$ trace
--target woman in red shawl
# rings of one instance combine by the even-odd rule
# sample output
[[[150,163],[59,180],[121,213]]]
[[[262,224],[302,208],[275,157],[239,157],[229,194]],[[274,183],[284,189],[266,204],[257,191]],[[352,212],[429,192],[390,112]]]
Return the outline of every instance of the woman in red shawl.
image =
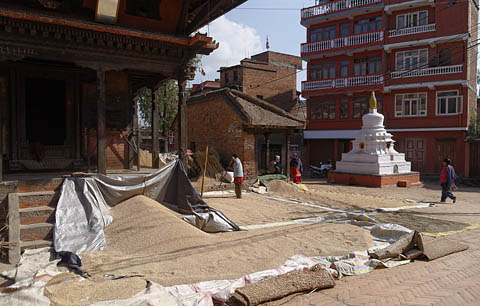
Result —
[[[302,178],[301,176],[303,169],[302,163],[300,159],[296,153],[294,153],[290,162],[291,176],[293,182],[297,184],[302,183]]]

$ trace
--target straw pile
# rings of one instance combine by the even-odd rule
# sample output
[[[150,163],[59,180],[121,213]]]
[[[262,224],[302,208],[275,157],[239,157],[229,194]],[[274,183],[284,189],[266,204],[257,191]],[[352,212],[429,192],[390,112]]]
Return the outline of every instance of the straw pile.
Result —
[[[214,148],[209,148],[208,157],[208,161],[206,175],[207,177],[216,178],[216,175],[225,171],[218,153]],[[195,153],[195,160],[199,166],[202,171],[200,171],[200,175],[201,175],[205,164],[205,151],[201,152],[199,152]]]

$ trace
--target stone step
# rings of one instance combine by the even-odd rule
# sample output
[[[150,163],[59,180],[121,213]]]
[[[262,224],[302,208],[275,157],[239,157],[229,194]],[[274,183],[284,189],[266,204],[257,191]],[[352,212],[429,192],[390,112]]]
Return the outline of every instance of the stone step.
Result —
[[[18,192],[23,193],[35,192],[46,191],[52,191],[59,190],[63,182],[63,178],[58,177],[54,178],[42,179],[22,180],[18,181]]]
[[[53,247],[53,241],[51,240],[35,240],[31,241],[25,241],[27,242],[21,241],[20,243],[20,247],[22,253],[25,249],[34,249],[48,247]]]
[[[25,242],[39,240],[52,240],[53,236],[53,232],[54,224],[52,223],[38,223],[36,224],[20,225],[20,241]]]
[[[20,224],[23,225],[33,224],[40,223],[55,223],[55,208],[48,206],[41,206],[37,207],[19,208],[20,218]]]
[[[58,200],[60,196],[59,192],[51,191],[42,191],[38,192],[32,192],[18,193],[19,201],[19,208],[22,209],[24,208],[39,207],[45,206],[56,207]]]

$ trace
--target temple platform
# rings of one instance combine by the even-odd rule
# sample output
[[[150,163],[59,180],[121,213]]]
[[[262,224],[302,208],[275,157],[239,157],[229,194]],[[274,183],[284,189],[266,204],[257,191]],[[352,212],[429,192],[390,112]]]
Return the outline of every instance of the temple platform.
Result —
[[[328,183],[340,184],[347,185],[357,185],[369,187],[392,187],[397,186],[401,187],[420,186],[422,185],[419,172],[412,172],[400,174],[376,175],[364,174],[348,173],[332,171],[328,173]]]

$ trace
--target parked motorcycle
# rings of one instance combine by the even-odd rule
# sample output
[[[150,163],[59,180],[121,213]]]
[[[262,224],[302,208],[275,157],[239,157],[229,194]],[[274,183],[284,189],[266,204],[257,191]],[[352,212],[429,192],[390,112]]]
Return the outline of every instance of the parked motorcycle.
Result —
[[[324,178],[328,176],[328,172],[332,170],[333,168],[332,162],[330,160],[326,162],[328,163],[319,162],[321,163],[317,166],[313,166],[315,165],[310,166],[310,174],[311,178]]]

